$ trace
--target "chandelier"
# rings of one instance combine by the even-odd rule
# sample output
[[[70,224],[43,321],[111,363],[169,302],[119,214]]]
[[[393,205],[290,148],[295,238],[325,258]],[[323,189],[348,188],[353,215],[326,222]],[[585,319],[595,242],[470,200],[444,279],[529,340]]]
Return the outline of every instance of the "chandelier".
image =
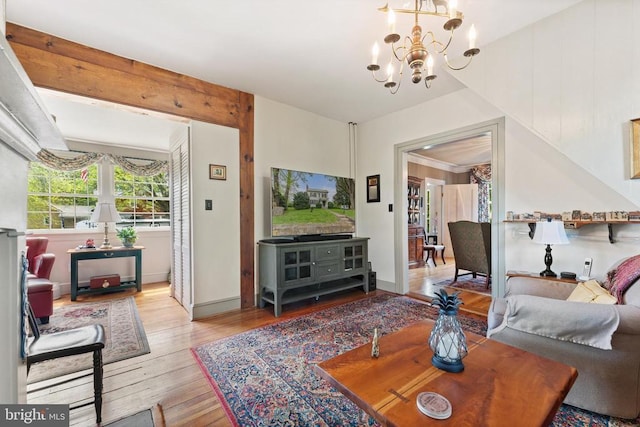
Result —
[[[456,67],[449,63],[447,56],[447,51],[453,39],[454,31],[462,25],[463,19],[463,14],[457,10],[457,0],[415,0],[415,9],[393,9],[386,5],[377,10],[387,13],[388,19],[389,34],[385,36],[384,42],[391,47],[391,58],[386,68],[386,75],[382,79],[375,73],[382,68],[378,64],[379,47],[377,41],[372,48],[372,63],[366,67],[372,74],[375,81],[382,83],[393,95],[399,90],[405,65],[409,67],[412,73],[412,82],[416,84],[424,80],[425,86],[429,89],[433,80],[437,77],[434,73],[434,56],[438,54],[443,56],[445,64],[452,70],[460,70],[466,68],[472,60],[480,51],[476,46],[476,28],[472,25],[469,31],[469,48],[463,53],[468,59],[464,65]],[[449,39],[444,43],[438,40],[432,31],[428,31],[424,34],[419,22],[419,15],[429,15],[447,19],[443,27],[445,31],[449,33]],[[411,31],[411,36],[406,36],[403,45],[395,44],[402,38],[395,30],[396,13],[414,14],[414,25]],[[394,58],[399,64],[399,70],[397,80],[394,76]],[[444,8],[443,12],[439,11],[440,7]]]

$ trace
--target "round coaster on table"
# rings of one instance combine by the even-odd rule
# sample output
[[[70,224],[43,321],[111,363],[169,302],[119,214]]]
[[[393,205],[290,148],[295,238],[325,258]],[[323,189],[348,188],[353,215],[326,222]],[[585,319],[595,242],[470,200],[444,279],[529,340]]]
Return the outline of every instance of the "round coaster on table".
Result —
[[[417,397],[417,405],[419,410],[426,415],[435,419],[445,419],[451,417],[452,409],[450,402],[446,398],[439,394],[432,392],[420,392]]]

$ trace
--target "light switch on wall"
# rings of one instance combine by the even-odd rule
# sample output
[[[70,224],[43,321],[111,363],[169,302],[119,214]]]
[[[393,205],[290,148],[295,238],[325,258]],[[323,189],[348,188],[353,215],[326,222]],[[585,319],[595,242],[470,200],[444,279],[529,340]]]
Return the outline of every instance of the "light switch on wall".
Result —
[[[206,199],[205,202],[205,210],[212,210],[212,200],[208,199]]]

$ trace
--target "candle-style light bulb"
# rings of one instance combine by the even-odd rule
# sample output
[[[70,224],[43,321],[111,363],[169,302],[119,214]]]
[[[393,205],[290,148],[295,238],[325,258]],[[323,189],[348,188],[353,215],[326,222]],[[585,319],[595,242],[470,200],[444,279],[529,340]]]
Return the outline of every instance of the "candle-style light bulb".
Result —
[[[394,34],[395,32],[395,25],[396,21],[395,12],[390,7],[388,14],[388,18],[389,34]]]
[[[379,47],[377,42],[375,42],[372,49],[372,60],[371,64],[376,65],[377,65],[378,58],[379,54]]]
[[[392,64],[390,62],[387,67],[387,73],[388,77],[387,82],[393,82],[393,77],[394,69]]]
[[[427,59],[427,75],[429,76],[433,75],[433,72],[434,60],[432,55],[429,55]]]
[[[456,18],[457,16],[457,0],[449,0],[449,18],[452,19]]]
[[[475,49],[476,47],[477,31],[476,33],[475,25],[472,25],[469,31],[469,49]]]

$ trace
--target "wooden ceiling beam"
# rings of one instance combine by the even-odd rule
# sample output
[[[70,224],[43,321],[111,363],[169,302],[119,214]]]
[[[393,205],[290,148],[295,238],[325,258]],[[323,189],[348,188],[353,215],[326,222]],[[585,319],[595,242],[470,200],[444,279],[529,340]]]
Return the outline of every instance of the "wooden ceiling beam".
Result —
[[[176,115],[202,121],[239,129],[238,118],[240,91],[223,87],[187,76],[102,51],[11,23],[7,23],[7,38],[34,85],[93,98]]]
[[[242,308],[255,306],[254,187],[254,95],[227,88],[102,51],[11,23],[6,23],[6,36],[27,74],[35,86],[174,115],[200,121],[239,129],[240,209],[240,296]]]

